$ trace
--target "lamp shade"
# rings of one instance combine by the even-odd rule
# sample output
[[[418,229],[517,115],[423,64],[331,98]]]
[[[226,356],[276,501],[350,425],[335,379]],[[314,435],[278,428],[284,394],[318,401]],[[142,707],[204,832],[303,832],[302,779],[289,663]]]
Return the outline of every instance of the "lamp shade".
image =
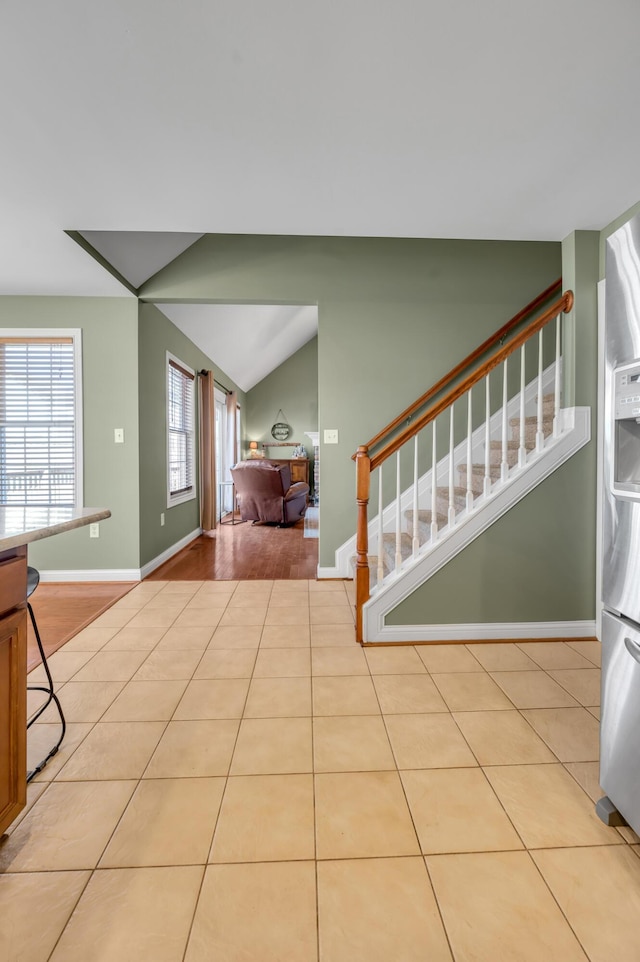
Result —
[[[257,450],[258,448],[258,442],[256,441],[250,441],[249,444],[249,449],[252,450]]]

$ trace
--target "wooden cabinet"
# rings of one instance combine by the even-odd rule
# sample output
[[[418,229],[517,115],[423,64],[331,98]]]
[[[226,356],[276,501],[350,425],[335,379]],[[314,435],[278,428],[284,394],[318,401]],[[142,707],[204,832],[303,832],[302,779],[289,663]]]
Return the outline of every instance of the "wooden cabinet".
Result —
[[[18,549],[15,557],[0,556],[0,639],[0,836],[26,804],[26,674],[27,652],[26,567],[26,551]]]

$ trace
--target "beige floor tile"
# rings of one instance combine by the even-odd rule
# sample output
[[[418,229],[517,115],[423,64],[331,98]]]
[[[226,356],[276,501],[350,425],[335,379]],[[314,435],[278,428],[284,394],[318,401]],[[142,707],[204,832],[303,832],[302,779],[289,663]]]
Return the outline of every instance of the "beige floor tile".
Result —
[[[316,892],[314,863],[302,861],[219,865],[211,865],[207,869],[184,962],[210,962],[217,960],[228,962],[317,962]]]
[[[184,679],[179,681],[129,681],[104,715],[102,720],[107,722],[168,721],[172,716],[188,684]]]
[[[121,962],[137,959],[158,962],[175,962],[181,958],[187,941],[203,873],[203,866],[176,866],[172,867],[134,868],[100,870],[93,874],[67,927],[51,958],[51,962]]]
[[[581,704],[585,706],[600,706],[600,688],[601,674],[600,669],[593,668],[591,669],[570,669],[552,670],[548,673]],[[530,706],[534,707],[545,707],[543,706]]]
[[[174,623],[174,628],[193,627],[207,627],[214,628],[218,625],[225,610],[225,606],[215,607],[212,606],[204,608],[195,608],[187,607],[179,614]]]
[[[313,690],[313,714],[317,716],[340,715],[368,715],[380,713],[380,708],[372,680],[369,676],[358,675],[355,676],[316,677],[312,680]]]
[[[556,761],[555,756],[527,723],[520,713],[516,712],[483,711],[455,713],[454,719],[478,760],[480,765],[498,765],[543,763]]]
[[[597,641],[570,641],[565,643],[591,662],[595,666],[600,667],[601,663],[601,644]]]
[[[145,651],[103,651],[94,654],[91,659],[74,676],[73,681],[95,681],[99,682],[114,681],[126,681],[130,680],[147,656]]]
[[[510,671],[539,670],[539,666],[534,662],[514,643],[481,643],[467,645],[468,650],[487,671]]]
[[[311,652],[312,672],[313,676],[370,675],[369,668],[363,651],[360,647],[355,645],[351,647],[312,647]]]
[[[308,773],[312,771],[312,739],[310,718],[271,718],[269,719],[244,719],[241,724],[231,766],[231,775]]]
[[[364,653],[372,675],[387,675],[398,674],[402,675],[415,674],[426,674],[426,668],[413,647],[409,646],[397,646],[381,648],[365,648]]]
[[[95,867],[135,788],[135,781],[93,781],[70,784],[51,783],[28,814],[6,840],[0,843],[0,873],[52,871],[91,869]]]
[[[598,706],[592,706],[587,709],[589,712],[594,717],[599,720],[600,718],[600,707]]]
[[[309,601],[308,592],[297,590],[292,591],[280,590],[274,589],[269,600],[269,605],[271,608],[276,607],[286,607],[309,606]]]
[[[477,768],[437,769],[425,771],[407,771],[400,773],[423,854],[435,854],[523,849],[522,842],[481,769]]]
[[[310,773],[290,775],[238,776],[229,778],[211,850],[209,862],[256,862],[313,859],[315,855],[313,778]]]
[[[428,856],[427,864],[447,933],[457,962],[573,962],[588,962],[584,953],[528,854],[524,852],[500,852],[493,853],[457,854]]]
[[[354,613],[351,605],[335,605],[331,606],[310,606],[310,621],[311,625],[348,625],[353,626],[355,619]]]
[[[88,871],[0,875],[0,958],[9,962],[45,962],[49,957],[90,876]]]
[[[194,680],[188,683],[186,690],[175,711],[174,720],[181,720],[240,718],[243,712],[249,686],[249,679],[208,679],[206,680]]]
[[[68,651],[60,649],[48,658],[48,666],[55,685],[69,681],[88,661],[96,656],[94,652],[80,651]],[[28,684],[48,684],[44,667],[41,663],[27,675]]]
[[[587,793],[594,803],[605,794],[599,784],[599,762],[595,761],[593,762],[582,762],[566,763],[565,767],[583,789]]]
[[[220,609],[224,610],[232,598],[232,590],[219,590],[212,592],[205,589],[200,589],[189,601],[183,610],[182,614],[200,609]]]
[[[593,803],[561,764],[486,767],[485,772],[511,820],[528,848],[560,847],[575,845],[600,845],[615,844],[622,841],[613,828],[606,827],[596,815]]]
[[[132,628],[126,627],[119,630],[104,647],[104,651],[129,651],[133,650],[150,651],[154,649],[167,629],[165,628]]]
[[[573,648],[563,642],[522,642],[517,645],[537,664],[544,669],[592,668],[592,664]]]
[[[351,716],[330,716],[314,718],[313,726],[314,771],[319,772],[350,772],[395,770],[396,765],[384,724],[380,715],[367,716],[361,715]]]
[[[332,592],[326,591],[310,593],[309,600],[310,607],[317,607],[348,606],[350,603],[345,591],[341,590]]]
[[[309,592],[322,591],[334,592],[340,590],[340,588],[345,589],[353,582],[342,580],[325,579],[319,580],[312,579],[308,583]]]
[[[160,627],[169,628],[174,622],[181,611],[183,606],[176,607],[162,608],[150,608],[146,607],[134,615],[128,622],[128,627]]]
[[[257,649],[213,649],[209,648],[204,654],[194,674],[194,679],[220,678],[251,678],[257,654]]]
[[[193,650],[204,651],[207,647],[213,634],[214,627],[178,626],[174,625],[166,631],[157,646],[156,651],[169,650]]]
[[[130,779],[140,778],[159,741],[167,723],[154,721],[131,724],[126,722],[99,722],[92,729],[57,776],[58,781]]]
[[[402,769],[415,769],[476,766],[477,762],[473,754],[449,713],[424,713],[422,714],[402,714],[385,716],[386,725],[398,767]]]
[[[96,618],[91,624],[91,628],[120,628],[127,624],[134,615],[136,611],[129,609],[118,609],[111,607]]]
[[[286,591],[287,592],[292,591],[308,593],[309,589],[309,581],[305,579],[277,580],[277,579],[273,581],[272,595],[278,592]]]
[[[427,644],[415,646],[415,650],[429,672],[463,672],[484,671],[483,666],[479,662],[464,645]]]
[[[559,708],[557,709],[538,709],[524,710],[522,714],[562,762],[598,760],[599,755],[599,723],[585,708]]]
[[[91,723],[71,723],[67,725],[63,741],[57,752],[47,763],[44,769],[35,777],[35,781],[51,781],[60,770],[93,727]],[[42,761],[57,742],[61,732],[61,725],[57,724],[37,724],[28,729],[27,736],[27,771],[31,771]]]
[[[321,625],[310,625],[311,637],[311,647],[338,647],[336,646],[356,647],[355,633],[353,625],[337,625],[333,626]]]
[[[72,681],[65,684],[57,693],[60,699],[67,723],[92,723],[98,721],[120,692],[125,687],[125,682],[82,682]],[[55,717],[53,707],[47,718]]]
[[[222,627],[219,625],[215,630],[209,645],[209,649],[237,649],[258,648],[260,644],[260,640],[262,631],[262,627],[258,625],[252,626],[233,626]]]
[[[311,670],[310,649],[306,648],[285,648],[279,649],[273,648],[261,649],[258,654],[254,670],[254,678],[299,677],[310,676]]]
[[[449,711],[430,676],[425,674],[389,675],[374,675],[374,682],[382,713],[387,714],[431,712]]]
[[[101,868],[202,864],[206,862],[226,782],[225,778],[178,778],[174,779],[151,779],[140,782],[99,863]]]
[[[539,669],[535,671],[503,671],[491,672],[491,676],[506,694],[517,708],[535,708],[574,707],[578,704],[574,698],[545,672]]]
[[[139,609],[147,613],[157,611],[172,613],[174,620],[190,599],[191,594],[182,596],[178,594],[174,595],[167,595],[163,591],[147,601],[143,609]]]
[[[244,713],[244,718],[293,717],[312,716],[311,699],[311,680],[307,677],[294,677],[292,678],[254,678],[250,686]]]
[[[638,918],[640,914],[640,860],[626,847],[591,847],[535,852],[532,856],[555,897],[588,954],[590,962],[636,962],[640,956],[640,939],[638,931]]]
[[[623,826],[618,826],[616,830],[622,839],[629,845],[634,845],[640,843],[640,836],[634,832],[634,830],[628,824]]]
[[[426,962],[450,962],[451,956],[438,910],[423,859],[414,857],[339,860],[318,862],[318,899],[320,958],[326,962]]]
[[[139,681],[154,680],[190,680],[202,656],[202,652],[193,650],[179,651],[164,650],[166,651],[152,651],[135,674],[133,680]]]
[[[219,627],[231,627],[260,626],[264,625],[267,614],[267,606],[255,607],[232,607],[231,602],[224,612],[219,623]]]
[[[310,621],[310,616],[309,609],[307,605],[286,606],[270,606],[266,615],[265,625],[270,626],[308,626]]]
[[[167,581],[161,590],[164,595],[191,595],[205,584],[202,580],[180,580],[178,581]]]
[[[262,609],[263,614],[265,613],[270,601],[271,591],[253,591],[247,592],[236,589],[228,604],[228,609],[235,609],[239,608],[250,609]]]
[[[457,711],[508,710],[513,708],[512,703],[499,687],[487,673],[469,672],[470,673],[458,672],[454,673],[438,673],[431,676],[450,710]]]
[[[198,720],[196,721],[173,721],[169,723],[144,773],[144,778],[195,778],[227,775],[239,727],[239,720]]]
[[[5,830],[6,837],[16,830],[21,821],[25,818],[33,806],[38,800],[49,786],[49,782],[42,780],[34,780],[27,785],[26,805],[12,822]]]
[[[260,645],[261,648],[273,648],[310,647],[310,629],[308,625],[265,625],[262,634]]]
[[[394,772],[364,772],[360,773],[315,774],[315,782],[317,859],[361,858],[410,855],[419,854],[418,843],[398,773]]]
[[[95,627],[95,620],[90,626],[82,630],[66,643],[64,647],[65,651],[97,651],[103,648],[109,640],[115,636],[120,629],[117,627]]]

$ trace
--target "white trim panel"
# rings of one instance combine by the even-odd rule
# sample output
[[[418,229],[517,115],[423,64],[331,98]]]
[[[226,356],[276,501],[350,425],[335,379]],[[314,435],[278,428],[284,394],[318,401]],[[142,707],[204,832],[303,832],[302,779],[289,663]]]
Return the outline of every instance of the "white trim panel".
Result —
[[[397,643],[402,642],[417,643],[424,642],[431,643],[459,641],[465,642],[497,640],[524,640],[558,638],[574,639],[596,636],[596,621],[568,621],[564,622],[487,623],[469,624],[398,625],[384,627],[375,641],[379,643]]]
[[[114,582],[137,581],[141,580],[141,574],[140,569],[93,569],[71,570],[39,570],[41,583],[76,582]]]
[[[349,575],[344,575],[339,567],[325,567],[317,566],[317,580],[325,580],[346,579],[344,578],[350,579]]]

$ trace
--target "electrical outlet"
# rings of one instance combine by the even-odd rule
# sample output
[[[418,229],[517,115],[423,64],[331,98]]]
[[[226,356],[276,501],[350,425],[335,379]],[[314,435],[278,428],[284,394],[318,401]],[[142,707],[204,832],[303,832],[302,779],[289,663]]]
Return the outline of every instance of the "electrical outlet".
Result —
[[[114,428],[114,443],[120,443],[120,444],[124,443],[124,430],[119,428]]]
[[[338,429],[325,429],[324,432],[324,444],[338,444]]]
[[[91,523],[89,526],[89,538],[99,538],[100,534],[99,527],[99,523]]]
[[[163,526],[165,525],[165,515],[163,511],[160,515],[160,525]]]

